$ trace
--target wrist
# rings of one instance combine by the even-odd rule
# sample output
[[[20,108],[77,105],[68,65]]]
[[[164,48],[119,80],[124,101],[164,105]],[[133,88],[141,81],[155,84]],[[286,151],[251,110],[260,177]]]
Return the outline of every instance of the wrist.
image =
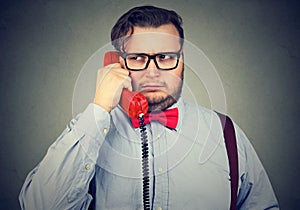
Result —
[[[99,106],[105,110],[109,113],[110,113],[112,109],[111,106],[108,105],[103,103],[95,98],[94,97],[93,104],[95,104]]]

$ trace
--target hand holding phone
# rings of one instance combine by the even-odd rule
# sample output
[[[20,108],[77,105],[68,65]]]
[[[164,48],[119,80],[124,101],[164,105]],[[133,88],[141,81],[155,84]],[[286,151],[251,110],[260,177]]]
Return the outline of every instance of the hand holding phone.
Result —
[[[131,80],[129,76],[129,72],[121,67],[119,60],[119,56],[118,52],[112,51],[106,53],[104,57],[104,65],[105,67],[98,70],[97,82],[96,93],[94,103],[99,105],[105,109],[109,112],[119,103],[130,118],[137,118],[142,114],[146,114],[148,111],[148,102],[145,96],[138,92],[132,92]]]
[[[131,79],[129,76],[129,72],[125,70],[121,67],[120,63],[113,63],[115,64],[111,64],[99,69],[97,74],[96,91],[94,99],[94,103],[100,106],[109,112],[115,107],[117,106],[120,100],[123,88],[125,88],[129,90],[132,90],[131,83]]]

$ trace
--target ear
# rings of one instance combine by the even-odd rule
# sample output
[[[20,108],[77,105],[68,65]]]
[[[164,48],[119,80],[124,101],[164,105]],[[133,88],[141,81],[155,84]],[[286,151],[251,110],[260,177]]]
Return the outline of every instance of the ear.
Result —
[[[123,57],[119,56],[119,62],[122,68],[125,69],[126,69],[125,60],[124,61]]]
[[[180,58],[180,62],[184,63],[184,48],[182,48],[181,57]]]

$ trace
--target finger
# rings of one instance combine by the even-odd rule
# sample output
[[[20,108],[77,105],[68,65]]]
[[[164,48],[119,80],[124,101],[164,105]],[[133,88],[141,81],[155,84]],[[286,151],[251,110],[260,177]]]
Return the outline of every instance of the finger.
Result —
[[[129,91],[133,91],[132,90],[131,78],[129,77],[128,77],[124,79],[123,83],[123,87],[129,90]]]
[[[127,76],[129,76],[129,71],[125,69],[120,68],[116,67],[118,68],[114,68],[111,70],[115,72],[115,73]]]
[[[106,66],[105,67],[105,68],[112,69],[123,69],[124,71],[125,67],[124,69],[123,66],[119,63],[114,63],[110,64]]]
[[[104,66],[107,68],[120,67],[121,69],[121,64],[119,63],[111,63],[111,64]]]
[[[98,69],[97,76],[99,82],[99,80],[101,81],[105,78],[110,78],[110,80],[113,80],[114,77],[121,77],[123,79],[124,77],[128,77],[129,73],[127,70],[121,69],[117,67],[109,69],[109,66],[108,68],[104,67],[106,68],[102,68]]]

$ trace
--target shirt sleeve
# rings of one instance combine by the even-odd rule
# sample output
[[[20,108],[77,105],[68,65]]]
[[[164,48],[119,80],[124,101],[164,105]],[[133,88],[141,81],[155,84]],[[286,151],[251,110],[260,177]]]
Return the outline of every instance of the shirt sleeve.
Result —
[[[278,201],[277,200],[267,174],[254,149],[246,136],[240,128],[235,124],[236,133],[239,153],[240,179],[240,186],[238,194],[237,209],[242,210],[254,209],[252,210],[260,209],[273,209],[271,210],[279,209]]]
[[[98,156],[98,152],[109,130],[110,122],[110,114],[100,107],[94,104],[89,104],[85,111],[78,117],[72,120],[64,131],[50,147],[42,161],[29,173],[24,183],[20,193],[19,198],[21,209],[88,209],[92,196],[88,194],[89,184],[95,172],[95,166]]]

